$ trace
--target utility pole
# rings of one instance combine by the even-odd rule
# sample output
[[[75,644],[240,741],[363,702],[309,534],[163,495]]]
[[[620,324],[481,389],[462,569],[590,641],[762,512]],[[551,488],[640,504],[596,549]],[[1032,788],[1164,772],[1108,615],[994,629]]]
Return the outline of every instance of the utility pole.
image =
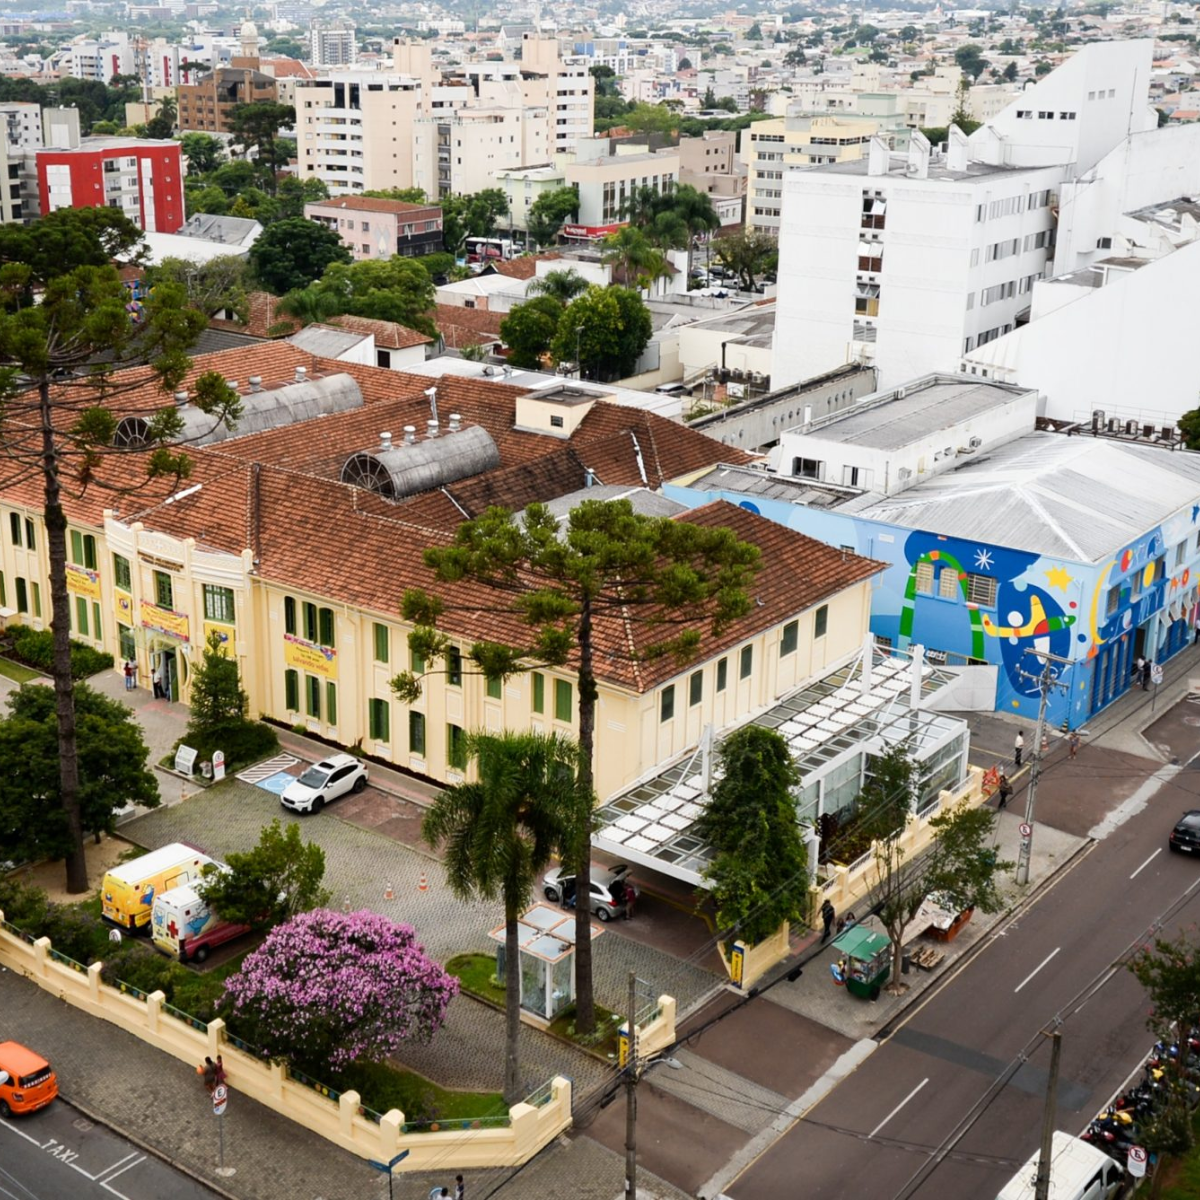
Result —
[[[637,1191],[636,1172],[636,1116],[638,1073],[636,1036],[637,1038],[637,980],[634,972],[629,973],[628,1031],[628,1049],[625,1067],[626,1075],[626,1169],[625,1192],[628,1200],[636,1200]]]
[[[1029,832],[1021,836],[1016,875],[1017,885],[1027,884],[1029,877],[1031,860],[1037,784],[1041,769],[1042,747],[1045,736],[1046,718],[1049,696],[1052,689],[1058,688],[1068,692],[1068,687],[1052,674],[1051,664],[1071,665],[1071,660],[1033,649],[1024,651],[1045,660],[1039,673],[1034,674],[1019,668],[1019,673],[1023,678],[1037,683],[1040,690],[1040,698],[1037,722],[1032,750],[1030,776],[1027,795],[1024,823]]]
[[[1044,1112],[1041,1144],[1035,1184],[1035,1200],[1049,1200],[1054,1129],[1056,1121],[1056,1109],[1057,1089],[1061,1051],[1061,1032],[1056,1029],[1051,1035],[1051,1059]]]

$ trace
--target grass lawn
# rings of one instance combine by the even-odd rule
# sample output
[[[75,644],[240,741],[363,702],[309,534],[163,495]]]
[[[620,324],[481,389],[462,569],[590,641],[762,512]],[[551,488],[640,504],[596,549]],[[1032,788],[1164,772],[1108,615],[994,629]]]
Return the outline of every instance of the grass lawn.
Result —
[[[618,1030],[624,1019],[620,1014],[613,1013],[597,1003],[595,1007],[596,1023],[595,1032],[587,1037],[578,1036],[574,1031],[575,1011],[574,1005],[557,1017],[550,1025],[550,1032],[577,1045],[595,1055],[614,1060],[618,1057],[619,1047]]]
[[[48,678],[41,673],[7,658],[0,657],[0,674],[9,678],[20,684],[35,680],[44,680]]]
[[[1164,1185],[1160,1193],[1160,1200],[1197,1200],[1200,1196],[1200,1142],[1184,1157],[1167,1163],[1164,1170]],[[1200,1114],[1193,1116],[1193,1134],[1200,1134]]]
[[[343,1090],[353,1089],[359,1092],[363,1104],[381,1114],[395,1108],[403,1112],[407,1121],[459,1120],[503,1116],[509,1111],[500,1093],[459,1091],[442,1088],[414,1072],[393,1065],[360,1063],[349,1068],[338,1081]]]
[[[496,973],[496,961],[494,956],[480,953],[457,955],[445,964],[446,971],[458,978],[464,991],[501,1006],[505,1004],[505,989],[493,983]]]

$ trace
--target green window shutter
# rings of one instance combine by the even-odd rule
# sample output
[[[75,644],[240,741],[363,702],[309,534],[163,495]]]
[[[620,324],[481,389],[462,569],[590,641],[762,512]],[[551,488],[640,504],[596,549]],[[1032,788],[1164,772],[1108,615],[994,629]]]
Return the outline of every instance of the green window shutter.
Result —
[[[447,757],[448,765],[454,769],[461,771],[465,771],[467,763],[466,756],[466,735],[464,730],[458,726],[451,724],[447,726]]]
[[[739,669],[739,678],[744,679],[749,678],[752,672],[753,666],[753,645],[747,645],[740,650]]]
[[[498,700],[502,698],[502,680],[498,677],[489,677],[486,681],[486,693],[489,698]]]
[[[331,681],[327,681],[325,690],[326,694],[326,718],[329,725],[337,725],[337,685]]]
[[[86,599],[82,597],[76,597],[76,633],[81,636],[88,636],[89,631],[88,626],[88,603]]]
[[[728,665],[728,658],[722,658],[717,662],[715,691],[720,692],[725,690],[727,685]]]
[[[102,640],[101,612],[99,603],[93,601],[92,608],[92,636],[97,640]]]
[[[318,639],[318,629],[317,608],[315,604],[306,601],[303,605],[304,619],[304,637],[309,641],[315,643]]]
[[[532,675],[532,708],[535,713],[545,713],[545,676],[535,671]]]
[[[131,568],[129,560],[120,555],[113,554],[113,569],[115,585],[125,591],[131,591]]]
[[[89,570],[97,570],[97,562],[95,536],[88,534],[83,537],[83,549],[84,553],[83,564]],[[33,544],[31,536],[32,532],[32,526],[27,524],[27,537],[28,545],[32,548]]]
[[[319,641],[322,646],[335,647],[335,621],[333,609],[322,607],[319,611]]]
[[[662,690],[660,698],[660,721],[664,723],[672,719],[674,715],[675,693],[674,685],[669,685]]]
[[[299,682],[298,671],[288,668],[285,672],[285,705],[288,711],[295,712],[299,710]]]
[[[321,710],[321,700],[320,679],[314,676],[306,676],[307,714],[312,717],[319,718]]]
[[[32,520],[26,518],[24,523],[25,527],[26,545],[29,550],[35,550],[36,546],[35,535],[35,528]]]
[[[573,691],[572,684],[567,680],[555,679],[555,719],[564,722],[570,722],[573,717]]]
[[[27,587],[26,580],[22,577],[16,577],[16,599],[18,612],[27,613],[29,609],[27,595]]]
[[[71,562],[76,565],[83,565],[83,543],[82,534],[76,530],[70,530]]]
[[[374,634],[374,658],[376,662],[385,664],[389,662],[389,654],[390,632],[388,626],[375,622],[373,626]]]
[[[828,615],[828,605],[822,605],[816,611],[814,623],[814,638],[819,638],[825,636],[827,631]]]
[[[411,753],[424,756],[426,745],[426,730],[424,713],[409,711],[409,748]]]
[[[703,671],[696,671],[689,677],[689,706],[695,706],[701,703],[703,695]]]
[[[425,656],[421,653],[415,650],[410,649],[410,654],[411,670],[413,674],[419,676],[424,674],[426,670],[426,663]]]
[[[297,628],[296,599],[287,595],[284,599],[284,608],[285,632],[289,634],[296,635]]]
[[[784,657],[796,651],[798,644],[798,621],[791,621],[784,626],[782,633],[780,645],[780,656]]]
[[[40,595],[40,584],[36,581],[32,581],[32,590],[33,614],[35,618],[41,618],[42,614],[42,609]]]
[[[385,699],[374,698],[370,702],[369,713],[370,735],[373,739],[381,741],[390,741],[390,703]]]

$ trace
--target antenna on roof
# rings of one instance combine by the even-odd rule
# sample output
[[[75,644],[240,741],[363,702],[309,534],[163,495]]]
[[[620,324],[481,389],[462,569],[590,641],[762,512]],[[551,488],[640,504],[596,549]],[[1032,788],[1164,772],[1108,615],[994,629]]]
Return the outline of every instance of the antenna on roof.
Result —
[[[431,412],[431,417],[434,423],[438,421],[437,398],[437,389],[435,385],[434,387],[427,388],[424,393],[430,402]]]

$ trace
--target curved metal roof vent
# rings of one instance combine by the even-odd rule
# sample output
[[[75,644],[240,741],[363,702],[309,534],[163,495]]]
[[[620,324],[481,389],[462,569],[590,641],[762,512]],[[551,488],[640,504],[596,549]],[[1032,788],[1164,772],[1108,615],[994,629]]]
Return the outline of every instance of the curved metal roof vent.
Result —
[[[342,482],[373,491],[388,499],[398,500],[410,495],[429,490],[493,469],[501,464],[499,452],[490,434],[480,426],[469,426],[454,433],[396,445],[391,443],[352,455],[343,466],[340,477]]]
[[[148,423],[144,418],[136,416],[124,417],[118,424],[113,437],[113,446],[117,448],[133,448],[145,446],[149,443],[149,428]]]

